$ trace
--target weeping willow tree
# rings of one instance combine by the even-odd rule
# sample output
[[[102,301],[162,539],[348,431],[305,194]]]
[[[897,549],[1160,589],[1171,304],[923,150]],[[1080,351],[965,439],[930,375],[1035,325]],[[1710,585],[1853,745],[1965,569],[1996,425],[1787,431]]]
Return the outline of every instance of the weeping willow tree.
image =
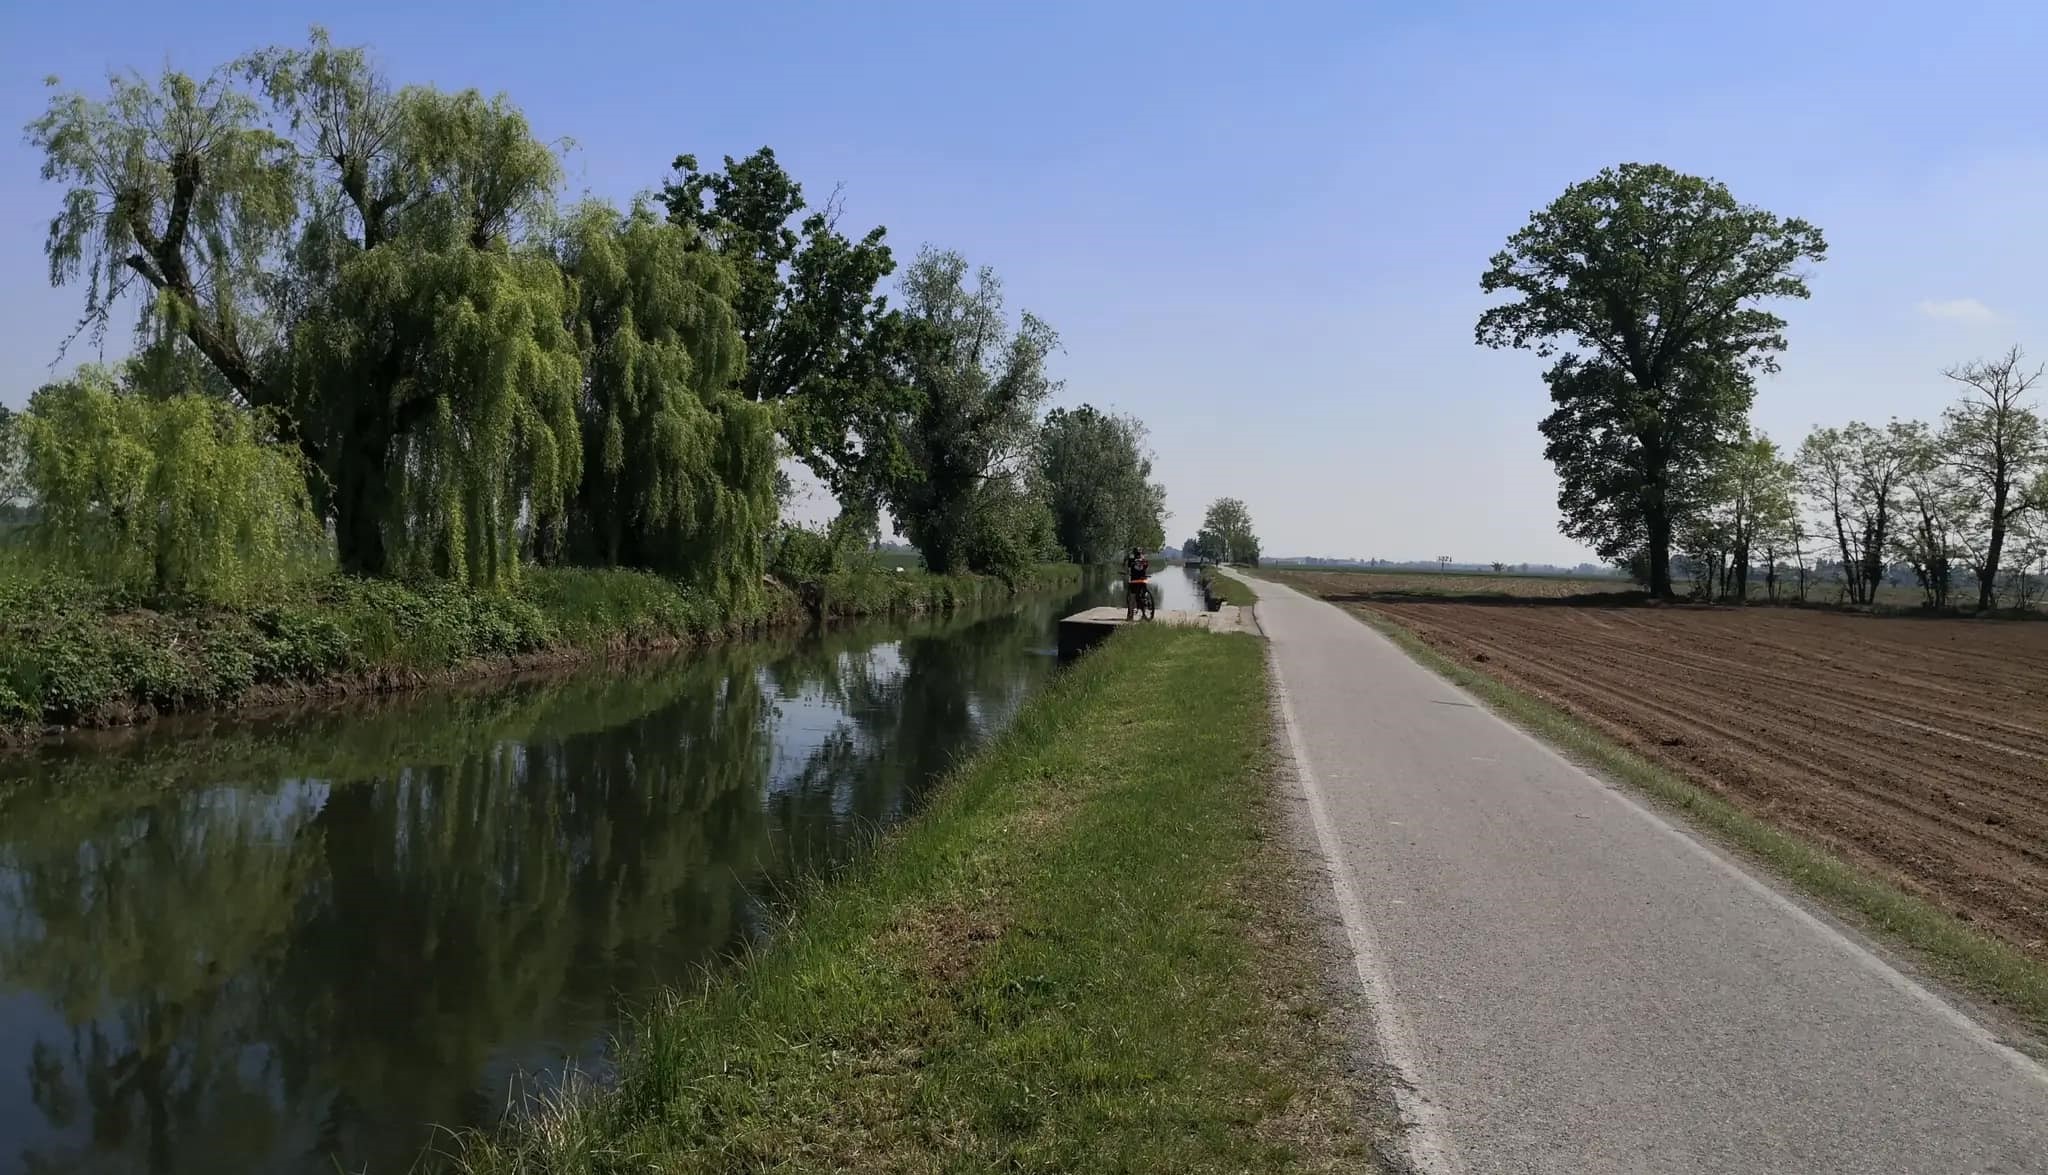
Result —
[[[581,445],[575,411],[581,364],[566,325],[571,294],[552,262],[538,254],[483,249],[445,240],[382,246],[348,262],[329,297],[299,324],[288,368],[304,405],[302,426],[322,443],[339,548],[345,566],[365,572],[439,577],[490,586],[515,577],[521,522],[542,523],[561,514],[581,473]]]
[[[575,333],[585,361],[581,407],[586,466],[571,518],[570,549],[581,560],[671,571],[729,603],[752,600],[763,569],[762,536],[775,521],[775,421],[772,408],[743,400],[733,386],[745,358],[732,304],[738,285],[722,256],[696,248],[694,229],[663,222],[641,205],[622,216],[604,203],[580,205],[565,222],[559,246],[560,264],[576,285]]]
[[[156,80],[113,76],[104,97],[60,93],[28,132],[44,155],[43,175],[68,188],[47,243],[54,283],[86,280],[86,326],[98,332],[121,303],[139,304],[146,341],[182,336],[217,371],[233,402],[277,409],[276,432],[299,443],[346,570],[420,573],[491,585],[513,576],[520,533],[560,515],[582,472],[575,404],[582,368],[569,324],[572,291],[534,238],[560,177],[555,154],[505,99],[388,84],[360,49],[335,47],[316,29],[307,48],[259,51],[200,80],[169,70]]]
[[[37,535],[63,562],[150,597],[187,596],[218,602],[230,602],[275,585],[315,549],[321,537],[308,500],[301,458],[291,447],[266,440],[265,417],[214,399],[189,395],[155,399],[120,392],[107,370],[88,366],[72,379],[40,389],[20,423],[27,485],[42,509]]]

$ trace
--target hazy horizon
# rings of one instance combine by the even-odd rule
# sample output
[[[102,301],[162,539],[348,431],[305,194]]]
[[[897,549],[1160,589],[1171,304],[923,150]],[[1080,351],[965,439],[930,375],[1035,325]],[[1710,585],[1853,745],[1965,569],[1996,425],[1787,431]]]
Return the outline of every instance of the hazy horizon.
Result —
[[[2048,13],[2022,3],[1988,3],[1962,15],[1880,5],[1579,5],[1563,15],[1512,5],[1441,4],[1422,14],[1367,14],[1337,3],[1190,11],[1179,5],[890,6],[758,5],[702,12],[642,4],[585,4],[566,10],[287,3],[182,9],[90,2],[0,15],[0,116],[18,128],[44,109],[44,75],[95,91],[109,68],[205,70],[260,45],[300,42],[320,22],[341,42],[371,44],[392,80],[506,92],[546,138],[572,137],[568,191],[624,200],[658,185],[679,152],[711,161],[769,144],[815,199],[842,183],[845,226],[886,225],[900,261],[929,241],[1000,272],[1013,310],[1030,308],[1062,332],[1060,403],[1095,402],[1145,419],[1169,495],[1168,543],[1182,542],[1215,496],[1244,498],[1267,550],[1292,554],[1574,565],[1592,556],[1556,532],[1555,485],[1534,426],[1548,409],[1537,357],[1474,347],[1480,272],[1508,235],[1570,183],[1620,161],[1656,161],[1727,182],[1737,198],[1821,225],[1831,254],[1812,274],[1813,300],[1777,308],[1791,323],[1783,373],[1763,380],[1754,420],[1788,445],[1817,423],[1935,416],[1951,396],[1940,369],[2020,343],[2048,358],[2038,189],[2048,176],[2043,107],[2031,89]],[[41,244],[59,197],[18,135],[0,150],[0,263],[6,266],[0,402],[18,406],[41,381],[83,306],[79,288],[49,289]],[[113,353],[127,349],[126,319],[109,333]]]

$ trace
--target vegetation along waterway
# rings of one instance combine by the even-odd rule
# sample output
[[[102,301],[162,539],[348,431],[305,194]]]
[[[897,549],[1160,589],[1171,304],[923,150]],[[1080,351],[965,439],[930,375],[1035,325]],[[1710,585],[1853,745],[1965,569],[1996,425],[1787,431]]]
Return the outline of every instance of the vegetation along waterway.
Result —
[[[1075,596],[1024,597],[1001,610],[849,626],[523,680],[419,691],[270,718],[174,718],[138,732],[58,739],[0,760],[0,1140],[0,1173],[118,1169],[295,1172],[407,1168],[439,1127],[490,1124],[518,1092],[552,1080],[567,1063],[601,1066],[605,1041],[660,988],[685,984],[771,934],[794,887],[858,853],[874,834],[917,809],[931,782],[1002,726],[1054,671],[1053,624],[1066,610],[1112,600],[1100,586]],[[1192,585],[1177,570],[1161,576],[1168,606],[1191,606]]]

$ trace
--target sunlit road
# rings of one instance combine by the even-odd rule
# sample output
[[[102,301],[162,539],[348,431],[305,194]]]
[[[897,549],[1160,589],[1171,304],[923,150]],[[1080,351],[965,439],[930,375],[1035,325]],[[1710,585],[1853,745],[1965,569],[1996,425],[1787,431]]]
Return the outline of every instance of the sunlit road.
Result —
[[[1352,616],[1286,588],[1254,579],[1319,831],[1369,994],[1378,995],[1381,1044],[1415,1086],[1405,1097],[1414,1156],[1425,1169],[1477,1172],[2048,1173],[2048,1073],[1873,954],[1666,821],[1475,704]]]

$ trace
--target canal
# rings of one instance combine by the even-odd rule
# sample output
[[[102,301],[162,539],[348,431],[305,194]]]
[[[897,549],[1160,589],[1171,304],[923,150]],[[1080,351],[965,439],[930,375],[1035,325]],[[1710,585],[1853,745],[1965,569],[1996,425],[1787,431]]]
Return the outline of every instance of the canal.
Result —
[[[1053,672],[1056,618],[1122,597],[1101,586],[1067,598],[1024,599],[999,612],[853,626],[517,681],[403,694],[280,717],[172,719],[137,734],[64,740],[0,759],[0,1174],[405,1171],[432,1141],[434,1125],[489,1124],[516,1098],[574,1067],[601,1071],[607,1037],[659,987],[687,983],[769,934],[791,884],[845,860],[917,807],[933,780],[996,731]],[[1157,579],[1163,608],[1200,608],[1193,581],[1174,569]]]

